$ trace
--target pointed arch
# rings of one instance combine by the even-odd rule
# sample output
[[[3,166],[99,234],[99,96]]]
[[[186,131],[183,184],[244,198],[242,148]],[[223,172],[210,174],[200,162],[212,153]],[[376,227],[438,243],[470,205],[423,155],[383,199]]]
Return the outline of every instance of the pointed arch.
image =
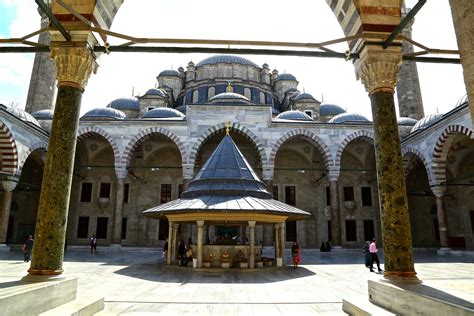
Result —
[[[18,170],[18,151],[17,147],[16,142],[9,128],[2,122],[0,122],[0,151],[2,159],[2,172],[7,173],[13,175],[17,174]]]
[[[195,143],[192,148],[189,155],[188,163],[194,165],[199,150],[208,138],[218,133],[226,128],[225,122],[224,122],[212,127],[200,136]],[[231,129],[239,133],[248,138],[253,142],[256,147],[259,154],[262,165],[267,164],[267,158],[264,147],[256,135],[246,127],[236,122],[232,122]]]
[[[406,147],[402,149],[403,166],[404,168],[405,177],[407,177],[410,171],[413,169],[414,165],[411,164],[412,159],[408,156],[412,155],[420,159],[424,166],[428,177],[428,182],[431,184],[433,181],[433,174],[431,169],[430,164],[428,161],[421,152],[417,148],[411,147]]]
[[[129,166],[132,157],[132,153],[141,142],[156,135],[161,135],[165,136],[171,140],[178,148],[180,152],[181,156],[181,162],[183,163],[186,159],[187,155],[185,146],[177,135],[176,135],[169,130],[161,127],[153,127],[142,130],[135,136],[129,142],[124,149],[122,156],[119,162],[120,163],[116,163],[116,168],[119,164],[123,167]]]
[[[315,134],[307,130],[303,129],[295,129],[285,134],[276,141],[272,148],[269,159],[269,164],[274,166],[276,155],[280,147],[287,141],[295,137],[299,136],[304,138],[312,142],[319,150],[323,157],[324,163],[325,168],[329,168],[332,162],[332,156],[329,148],[325,142],[321,138]]]
[[[334,164],[336,168],[340,168],[342,156],[343,153],[348,144],[354,140],[361,138],[367,140],[373,144],[374,142],[374,136],[372,132],[367,131],[363,130],[359,130],[349,135],[343,140],[338,148],[335,159]]]
[[[433,151],[432,158],[432,163],[431,167],[433,172],[434,181],[438,184],[446,182],[446,162],[451,143],[449,140],[452,138],[451,135],[456,134],[461,134],[465,135],[471,139],[474,139],[474,135],[473,131],[469,128],[461,125],[450,125],[443,130],[437,141]]]
[[[110,145],[112,148],[114,155],[114,161],[116,165],[120,160],[120,152],[119,147],[116,142],[109,133],[98,127],[94,126],[95,127],[87,126],[82,128],[78,131],[77,138],[78,142],[85,139],[86,138],[95,134],[102,136]]]
[[[18,167],[17,175],[21,175],[22,170],[25,163],[28,158],[35,150],[42,149],[45,151],[47,150],[48,143],[46,142],[38,142],[29,147],[27,151],[24,154]]]

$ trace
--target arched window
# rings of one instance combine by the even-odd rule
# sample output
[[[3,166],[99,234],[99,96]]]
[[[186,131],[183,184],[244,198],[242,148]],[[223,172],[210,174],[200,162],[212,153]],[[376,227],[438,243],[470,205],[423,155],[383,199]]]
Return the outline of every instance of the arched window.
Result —
[[[199,91],[197,90],[196,89],[193,93],[192,103],[197,103],[198,101],[199,95]]]
[[[262,92],[260,92],[260,102],[258,103],[262,104],[265,104],[265,94]]]
[[[250,88],[244,88],[244,96],[250,100],[251,100],[251,92]]]
[[[209,99],[213,97],[214,95],[215,97],[215,87],[209,87],[208,92],[208,97]]]

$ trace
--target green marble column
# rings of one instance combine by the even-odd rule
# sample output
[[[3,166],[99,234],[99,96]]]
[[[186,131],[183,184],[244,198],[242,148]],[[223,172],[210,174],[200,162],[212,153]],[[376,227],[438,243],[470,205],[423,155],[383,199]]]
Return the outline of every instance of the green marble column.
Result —
[[[64,246],[72,178],[76,145],[76,138],[79,120],[80,107],[83,90],[70,86],[59,86],[56,103],[54,116],[45,165],[38,212],[31,265],[28,271],[30,275],[57,275],[63,272],[62,266],[64,253]]]
[[[254,221],[248,221],[249,227],[250,228],[249,231],[250,236],[249,243],[249,268],[253,269],[255,266],[255,228],[256,222]]]
[[[342,246],[341,225],[341,218],[339,204],[338,184],[337,180],[329,180],[330,188],[330,205],[331,211],[330,215],[331,221],[331,241],[333,246]]]
[[[125,178],[117,178],[116,195],[115,204],[115,208],[113,220],[112,235],[112,244],[117,245],[121,245],[122,237],[122,222],[123,204],[124,196]]]
[[[393,92],[384,90],[375,92],[370,95],[374,124],[376,162],[382,227],[384,258],[384,277],[389,279],[410,278],[417,279],[415,275],[412,247],[411,232],[402,160],[398,130],[395,111]]]

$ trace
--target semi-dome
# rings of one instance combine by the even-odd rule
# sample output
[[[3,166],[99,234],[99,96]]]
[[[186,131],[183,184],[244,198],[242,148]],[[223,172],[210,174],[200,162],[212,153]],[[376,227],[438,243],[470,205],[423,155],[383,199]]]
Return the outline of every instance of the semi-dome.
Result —
[[[441,119],[443,115],[438,113],[434,114],[431,114],[426,116],[418,121],[413,127],[411,131],[412,132],[416,132],[414,131],[425,129],[431,125],[435,123]]]
[[[221,93],[214,96],[209,99],[208,102],[212,104],[221,105],[232,105],[253,104],[248,98],[240,94],[232,92],[224,92],[226,93]]]
[[[161,77],[167,76],[170,77],[180,77],[180,74],[178,70],[168,69],[169,70],[164,70],[160,72],[158,76]]]
[[[313,120],[310,116],[303,112],[298,110],[289,110],[291,111],[286,111],[276,116],[275,119],[280,120],[287,120],[306,121],[313,121]]]
[[[8,107],[7,105],[6,110],[9,112],[20,119],[25,122],[28,122],[38,126],[40,126],[39,122],[29,113],[23,110],[16,107]]]
[[[121,111],[114,108],[106,107],[108,108],[96,108],[89,111],[80,118],[82,119],[89,120],[87,119],[94,120],[98,119],[101,120],[122,120],[126,118],[126,114]]]
[[[167,97],[167,93],[166,91],[162,89],[153,88],[148,90],[147,90],[144,96],[150,96],[150,95],[163,97]]]
[[[331,123],[335,123],[339,124],[343,123],[362,122],[370,122],[367,118],[359,114],[355,113],[343,113],[338,115],[337,115],[329,120],[328,122]]]
[[[290,80],[295,81],[297,80],[295,76],[289,73],[282,73],[284,74],[279,74],[277,78],[279,80]]]
[[[315,101],[315,99],[311,94],[307,93],[299,93],[295,98],[295,100],[302,101]]]
[[[31,114],[36,120],[51,120],[53,119],[54,111],[49,109],[47,109],[43,110],[37,111]]]
[[[143,115],[143,118],[164,118],[162,119],[169,118],[179,118],[181,119],[185,117],[185,115],[176,109],[164,107],[159,107],[151,110],[147,112]]]
[[[122,97],[124,98],[119,98],[115,100],[114,100],[107,105],[108,108],[112,108],[118,110],[140,110],[140,107],[138,99],[134,97]]]
[[[397,121],[398,125],[407,126],[414,126],[418,121],[416,119],[408,117],[400,117]]]
[[[233,64],[238,64],[252,66],[258,68],[259,68],[259,66],[250,60],[239,56],[229,55],[216,55],[205,59],[197,63],[196,67],[200,67],[205,65],[209,65],[222,63]]]
[[[346,112],[343,108],[337,105],[333,104],[321,104],[320,107],[320,116],[335,116]]]

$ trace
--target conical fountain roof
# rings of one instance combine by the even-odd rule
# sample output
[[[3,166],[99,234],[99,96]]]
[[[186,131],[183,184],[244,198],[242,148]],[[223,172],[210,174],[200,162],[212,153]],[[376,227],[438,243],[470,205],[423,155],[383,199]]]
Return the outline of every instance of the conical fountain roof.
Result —
[[[226,135],[220,143],[194,179],[190,183],[188,188],[182,195],[183,198],[191,198],[203,195],[242,195],[269,199],[273,197],[266,189],[265,184],[260,180],[242,154],[230,136]]]

